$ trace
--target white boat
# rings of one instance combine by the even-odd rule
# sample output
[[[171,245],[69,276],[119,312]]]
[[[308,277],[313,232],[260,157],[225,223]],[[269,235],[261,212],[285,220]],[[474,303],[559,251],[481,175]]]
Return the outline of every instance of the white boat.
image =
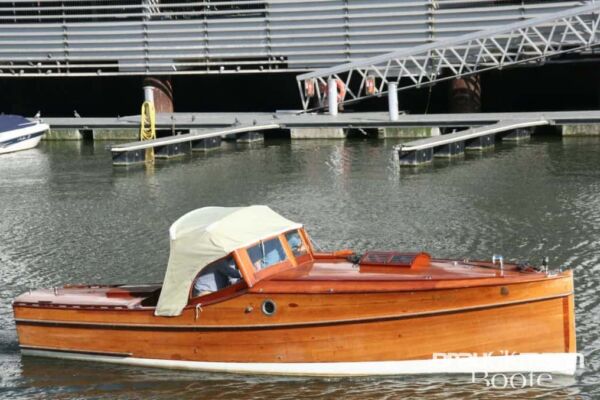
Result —
[[[0,115],[0,154],[29,149],[37,146],[43,135],[49,128],[49,125],[38,121],[32,121],[17,115]]]

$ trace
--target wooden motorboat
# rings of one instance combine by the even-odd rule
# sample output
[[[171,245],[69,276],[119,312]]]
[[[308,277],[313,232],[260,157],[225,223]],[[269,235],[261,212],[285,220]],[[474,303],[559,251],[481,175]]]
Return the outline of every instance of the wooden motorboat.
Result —
[[[302,226],[284,218],[263,205],[240,208],[203,208],[184,215],[170,228],[171,252],[163,284],[152,285],[71,285],[58,288],[34,290],[16,297],[13,305],[21,352],[26,355],[100,361],[145,366],[245,373],[316,375],[375,375],[423,373],[522,372],[548,372],[573,374],[576,368],[573,283],[571,270],[550,272],[545,266],[503,264],[501,260],[481,261],[433,259],[427,254],[372,250],[360,255],[348,250],[329,252],[317,251]],[[208,277],[211,266],[228,259],[241,278],[214,291],[195,293],[198,277]]]
[[[0,115],[0,154],[30,149],[38,145],[44,133],[50,129],[48,125],[36,120],[32,121],[17,115]]]

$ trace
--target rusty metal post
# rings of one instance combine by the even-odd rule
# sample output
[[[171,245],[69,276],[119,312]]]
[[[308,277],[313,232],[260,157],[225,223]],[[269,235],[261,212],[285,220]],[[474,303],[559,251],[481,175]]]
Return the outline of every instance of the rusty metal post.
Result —
[[[479,74],[468,76],[451,80],[449,99],[449,110],[453,113],[474,113],[481,112],[481,82]]]
[[[174,112],[173,97],[173,90],[171,80],[169,77],[149,77],[144,79],[143,83],[145,100],[153,102],[157,113],[170,113]]]

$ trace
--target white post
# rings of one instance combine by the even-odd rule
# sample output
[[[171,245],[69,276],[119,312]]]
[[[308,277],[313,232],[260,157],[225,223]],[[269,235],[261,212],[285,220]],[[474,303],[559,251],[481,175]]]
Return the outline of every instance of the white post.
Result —
[[[397,83],[391,81],[388,85],[388,96],[389,116],[391,121],[398,121],[398,106],[397,87]]]
[[[144,93],[144,101],[148,101],[149,102],[154,103],[153,89],[155,89],[151,86],[145,86],[143,87]]]
[[[328,81],[328,98],[329,114],[334,116],[338,114],[338,99],[337,84],[336,79],[330,78]]]

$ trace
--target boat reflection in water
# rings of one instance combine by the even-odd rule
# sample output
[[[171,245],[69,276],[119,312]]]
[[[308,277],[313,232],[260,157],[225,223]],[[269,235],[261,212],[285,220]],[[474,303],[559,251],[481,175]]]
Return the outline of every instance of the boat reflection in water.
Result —
[[[13,307],[22,354],[158,367],[245,373],[328,376],[532,371],[574,374],[576,366],[572,271],[551,273],[542,267],[486,262],[433,259],[426,253],[406,253],[391,251],[370,251],[360,255],[348,250],[327,253],[315,251],[303,226],[288,220],[263,205],[237,208],[208,207],[189,212],[170,227],[171,252],[164,281],[161,285],[113,285],[69,286],[49,290],[39,289],[16,297]]]

